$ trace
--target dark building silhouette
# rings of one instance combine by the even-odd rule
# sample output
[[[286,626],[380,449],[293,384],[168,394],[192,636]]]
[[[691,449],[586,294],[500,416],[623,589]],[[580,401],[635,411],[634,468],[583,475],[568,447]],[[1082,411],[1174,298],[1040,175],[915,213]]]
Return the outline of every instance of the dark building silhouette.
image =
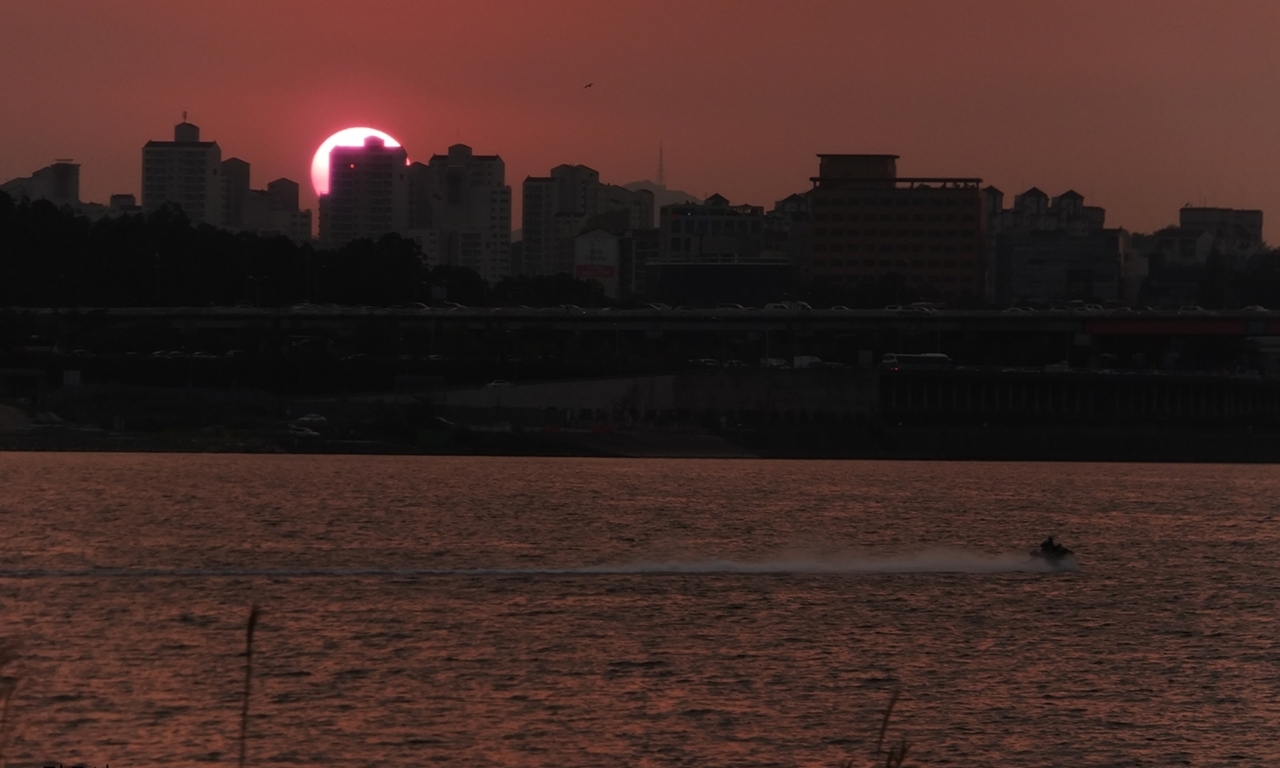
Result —
[[[653,193],[646,189],[631,190],[600,182],[598,172],[584,165],[566,165],[554,167],[548,177],[526,177],[522,190],[522,260],[513,271],[525,275],[573,274],[575,267],[575,238],[582,233],[586,222],[594,216],[611,211],[626,211],[630,229],[648,229],[653,219]]]
[[[409,170],[407,235],[418,241],[429,264],[468,267],[484,277],[491,284],[511,275],[511,187],[505,183],[505,163],[499,155],[476,155],[468,145],[455,144],[444,154],[434,154],[427,163],[413,163]]]
[[[812,248],[812,236],[810,200],[808,195],[797,193],[775,202],[774,208],[768,214],[771,220],[770,225],[764,228],[764,250],[774,252],[784,253],[789,262],[796,268],[797,272],[807,264]]]
[[[1263,237],[1263,212],[1259,210],[1216,208],[1186,206],[1179,210],[1179,225],[1164,228],[1150,235],[1136,237],[1135,250],[1146,263],[1148,272],[1143,287],[1143,303],[1166,306],[1202,304],[1218,306],[1238,305],[1249,291],[1242,286],[1242,276],[1249,265],[1269,252]],[[1208,278],[1206,272],[1221,273],[1217,278]]]
[[[357,239],[378,239],[387,234],[404,232],[407,228],[408,214],[408,192],[407,153],[403,147],[388,147],[381,138],[370,136],[362,147],[335,147],[330,154],[330,192],[320,197],[320,242],[323,247],[337,247]]]
[[[298,209],[299,187],[297,183],[285,178],[275,180],[264,190],[251,189],[250,164],[238,158],[230,158],[222,163],[223,195],[223,211],[222,226],[232,231],[250,232],[264,236],[284,236],[298,243],[308,242],[311,238],[311,212]]]
[[[241,230],[244,226],[244,216],[246,200],[249,196],[251,167],[248,162],[235,157],[222,161],[223,198],[221,226],[233,230]]]
[[[112,194],[109,199],[109,209],[116,214],[132,214],[141,213],[141,207],[137,204],[137,200],[135,196],[131,194]]]
[[[142,207],[144,212],[152,213],[167,205],[177,205],[193,223],[205,223],[217,226],[223,223],[222,210],[224,190],[221,178],[221,151],[216,142],[200,141],[200,128],[185,121],[185,114],[183,122],[174,127],[174,141],[150,141],[143,147],[142,178]]]
[[[659,230],[651,227],[633,228],[634,219],[629,210],[621,209],[601,213],[584,223],[582,234],[574,239],[574,278],[583,281],[594,281],[600,284],[606,297],[624,300],[646,293],[645,270],[648,264],[656,260],[659,250]]]
[[[900,275],[914,288],[929,287],[943,298],[980,297],[986,293],[985,241],[980,179],[927,177],[905,178],[896,176],[897,155],[858,155],[822,154],[810,197],[812,213],[812,255],[803,272],[806,280],[836,286],[854,287],[892,273]]]
[[[632,182],[622,185],[624,189],[634,192],[647,191],[652,195],[652,202],[654,218],[650,226],[657,226],[658,222],[656,217],[662,206],[689,203],[701,203],[702,199],[692,194],[679,190],[668,189],[661,177],[658,182],[648,181],[648,180]]]
[[[1099,303],[1131,301],[1136,297],[1141,277],[1137,272],[1139,265],[1131,257],[1129,234],[1125,230],[1105,228],[1105,209],[1085,205],[1083,196],[1072,189],[1055,198],[1034,187],[1015,197],[1012,207],[1004,208],[1004,194],[993,186],[983,190],[987,214],[987,225],[996,303],[1058,303],[1081,301]]]
[[[1167,227],[1154,233],[1149,241],[1149,250],[1146,255],[1161,266],[1188,266],[1205,263],[1212,257],[1225,258],[1233,262],[1242,262],[1266,249],[1263,239],[1263,212],[1259,210],[1196,207],[1188,206],[1179,210],[1179,224],[1175,227]]]
[[[0,192],[4,192],[14,199],[46,200],[58,206],[80,207],[79,190],[80,164],[65,160],[58,160],[52,164],[36,171],[30,176],[10,180],[0,185]]]
[[[783,220],[766,214],[762,206],[734,205],[717,193],[702,203],[663,206],[660,217],[660,250],[657,257],[648,261],[645,272],[646,295],[665,301],[700,306],[714,306],[718,303],[760,304],[781,298],[794,284],[795,269],[785,250],[770,250],[767,246],[777,243]]]

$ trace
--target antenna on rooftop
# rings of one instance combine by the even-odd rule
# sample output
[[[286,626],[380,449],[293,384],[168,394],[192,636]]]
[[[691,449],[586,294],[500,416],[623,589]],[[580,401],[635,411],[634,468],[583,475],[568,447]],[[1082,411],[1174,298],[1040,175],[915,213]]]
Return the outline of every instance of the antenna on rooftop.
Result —
[[[665,183],[663,149],[663,144],[660,139],[657,178],[657,183],[659,187],[665,188]]]
[[[187,121],[188,112],[184,109],[182,112],[182,119],[184,123]]]

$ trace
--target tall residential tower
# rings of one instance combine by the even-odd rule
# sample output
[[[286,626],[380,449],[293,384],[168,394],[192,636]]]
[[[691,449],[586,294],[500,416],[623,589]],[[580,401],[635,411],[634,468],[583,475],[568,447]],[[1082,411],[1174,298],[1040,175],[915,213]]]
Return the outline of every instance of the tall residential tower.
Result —
[[[320,197],[320,239],[322,247],[337,247],[358,239],[377,239],[389,233],[402,233],[407,229],[408,207],[407,151],[400,147],[388,147],[380,137],[369,137],[361,147],[336,147],[330,152],[329,193]]]
[[[505,182],[505,163],[499,155],[476,155],[468,145],[457,144],[449,147],[447,154],[434,154],[426,164],[414,163],[409,170],[408,234],[419,242],[429,264],[468,267],[492,284],[511,274],[511,188]]]
[[[152,213],[167,205],[177,205],[194,224],[222,225],[223,186],[221,180],[221,152],[217,143],[201,141],[199,127],[186,122],[184,113],[184,121],[175,127],[173,141],[149,141],[143,148],[142,177],[142,208],[145,213]]]

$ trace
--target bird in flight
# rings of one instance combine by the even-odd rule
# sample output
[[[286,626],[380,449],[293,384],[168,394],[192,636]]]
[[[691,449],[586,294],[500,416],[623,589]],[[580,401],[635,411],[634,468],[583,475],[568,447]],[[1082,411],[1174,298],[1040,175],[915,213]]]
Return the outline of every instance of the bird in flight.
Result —
[[[583,89],[590,88],[595,84],[593,82],[586,84]]]

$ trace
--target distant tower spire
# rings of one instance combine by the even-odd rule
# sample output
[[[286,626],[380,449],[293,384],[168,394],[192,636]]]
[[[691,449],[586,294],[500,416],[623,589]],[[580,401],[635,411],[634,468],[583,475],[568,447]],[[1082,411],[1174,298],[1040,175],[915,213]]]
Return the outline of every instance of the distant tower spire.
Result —
[[[660,139],[657,178],[657,183],[659,187],[665,188],[664,159],[663,154],[663,144]]]
[[[182,112],[182,121],[185,123],[187,120],[188,113],[185,109]]]

